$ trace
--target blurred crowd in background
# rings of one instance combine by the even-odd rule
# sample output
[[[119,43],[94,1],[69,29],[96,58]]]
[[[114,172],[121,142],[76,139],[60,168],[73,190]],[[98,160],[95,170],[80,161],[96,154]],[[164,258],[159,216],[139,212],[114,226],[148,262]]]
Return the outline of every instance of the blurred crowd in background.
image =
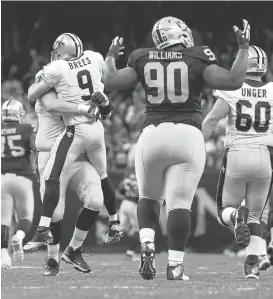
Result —
[[[41,3],[25,2],[16,4],[16,9],[8,2],[2,3],[2,10],[6,12],[2,16],[2,46],[1,103],[11,98],[17,99],[23,103],[27,112],[24,121],[36,124],[37,118],[34,107],[30,106],[27,100],[28,87],[34,82],[35,74],[50,61],[50,53],[52,45],[57,36],[64,32],[72,32],[76,34],[83,40],[85,49],[91,49],[106,54],[113,38],[117,35],[124,37],[126,49],[125,54],[118,63],[118,67],[124,67],[132,50],[138,48],[152,46],[151,31],[153,24],[160,18],[167,15],[172,15],[183,19],[193,31],[194,40],[196,45],[208,45],[217,56],[219,65],[226,68],[230,68],[236,54],[236,41],[231,27],[241,21],[239,5],[237,14],[233,12],[233,18],[229,17],[233,9],[230,2],[213,2],[213,13],[216,17],[213,19],[198,12],[212,4],[191,2],[184,3],[180,2],[141,2],[137,3],[111,2],[105,2],[97,3],[91,2],[55,2]],[[145,95],[139,83],[134,89],[108,93],[114,105],[114,111],[111,118],[105,121],[105,136],[108,154],[108,165],[111,170],[129,168],[134,166],[134,151],[136,142],[143,126],[145,105]],[[273,81],[273,26],[254,18],[259,14],[251,3],[249,3],[247,12],[252,29],[251,43],[261,47],[268,54],[269,68],[264,78],[265,82]],[[207,167],[220,168],[223,151],[223,144],[225,125],[225,120],[222,120],[216,129],[213,137],[207,144]],[[212,90],[205,89],[202,94],[202,104],[204,117],[212,107],[216,99],[212,96]],[[255,20],[251,24],[251,16]],[[215,27],[220,21],[222,25]],[[198,15],[193,16],[192,11]]]

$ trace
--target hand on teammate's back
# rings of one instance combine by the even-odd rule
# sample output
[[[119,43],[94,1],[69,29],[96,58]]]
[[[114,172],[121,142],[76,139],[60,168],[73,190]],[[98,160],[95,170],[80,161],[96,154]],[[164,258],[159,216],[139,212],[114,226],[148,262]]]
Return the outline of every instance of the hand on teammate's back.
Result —
[[[243,48],[248,49],[249,45],[250,37],[250,26],[247,20],[243,19],[243,26],[244,24],[243,30],[240,30],[237,26],[233,26],[234,31],[236,35],[237,42],[240,48]]]

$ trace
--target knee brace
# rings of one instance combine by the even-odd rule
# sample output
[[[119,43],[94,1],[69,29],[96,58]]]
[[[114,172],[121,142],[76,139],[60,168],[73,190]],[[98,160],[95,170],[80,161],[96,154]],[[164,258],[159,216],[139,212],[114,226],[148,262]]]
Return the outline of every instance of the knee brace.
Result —
[[[101,188],[101,187],[99,184],[95,185],[94,184],[90,184],[89,186],[81,196],[80,200],[83,202],[85,208],[91,210],[96,211],[100,211],[103,205],[103,194]]]

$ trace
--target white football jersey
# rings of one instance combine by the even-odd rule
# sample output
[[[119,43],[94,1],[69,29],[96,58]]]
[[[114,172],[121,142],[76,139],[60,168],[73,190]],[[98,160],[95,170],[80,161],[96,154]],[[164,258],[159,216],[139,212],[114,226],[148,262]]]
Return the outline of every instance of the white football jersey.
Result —
[[[229,105],[231,109],[226,118],[227,122],[226,127],[225,148],[235,145],[260,145],[273,146],[273,82],[270,82],[259,87],[253,87],[244,82],[243,86],[239,89],[234,91],[222,91],[218,90],[214,91],[214,95],[218,98],[224,99]]]
[[[35,110],[37,114],[38,118],[38,129],[35,142],[37,150],[42,151],[51,151],[57,137],[64,131],[65,127],[64,123],[60,114],[51,113],[46,111],[41,102],[39,98],[35,105]],[[36,76],[36,83],[40,82],[44,78],[43,71],[39,71]],[[53,90],[42,96],[45,97],[51,97],[57,100],[57,95]]]
[[[58,95],[58,98],[69,102],[78,103],[87,103],[93,93],[97,91],[103,92],[104,88],[104,84],[102,83],[103,67],[104,61],[102,55],[97,52],[88,50],[83,52],[83,54],[80,58],[68,61],[64,60],[59,60],[53,61],[44,68],[44,76],[43,80],[51,87],[54,87]],[[81,123],[91,123],[95,121],[86,116],[72,115],[63,115],[65,125],[75,125]]]

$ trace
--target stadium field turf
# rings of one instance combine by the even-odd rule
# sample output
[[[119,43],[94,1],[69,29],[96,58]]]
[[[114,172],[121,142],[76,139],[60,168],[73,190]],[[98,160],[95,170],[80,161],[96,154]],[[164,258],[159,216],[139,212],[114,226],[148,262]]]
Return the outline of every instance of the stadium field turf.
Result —
[[[42,277],[43,268],[46,252],[36,252],[31,254],[26,254],[24,263],[13,263],[13,268],[8,270],[2,270],[1,280],[2,284],[2,299],[36,298],[40,299],[49,298],[79,299],[86,298],[99,299],[103,298],[146,299],[154,298],[161,299],[192,299],[207,298],[228,299],[232,298],[247,299],[258,299],[273,298],[273,267],[261,273],[259,280],[246,280],[243,271],[243,259],[214,254],[187,254],[185,262],[185,273],[190,277],[190,281],[166,281],[166,267],[167,255],[157,254],[156,261],[157,275],[153,281],[145,281],[138,275],[138,262],[126,261],[123,254],[103,254],[83,255],[88,261],[92,268],[92,272],[88,274],[81,273],[74,270],[71,265],[62,263],[59,277]]]

